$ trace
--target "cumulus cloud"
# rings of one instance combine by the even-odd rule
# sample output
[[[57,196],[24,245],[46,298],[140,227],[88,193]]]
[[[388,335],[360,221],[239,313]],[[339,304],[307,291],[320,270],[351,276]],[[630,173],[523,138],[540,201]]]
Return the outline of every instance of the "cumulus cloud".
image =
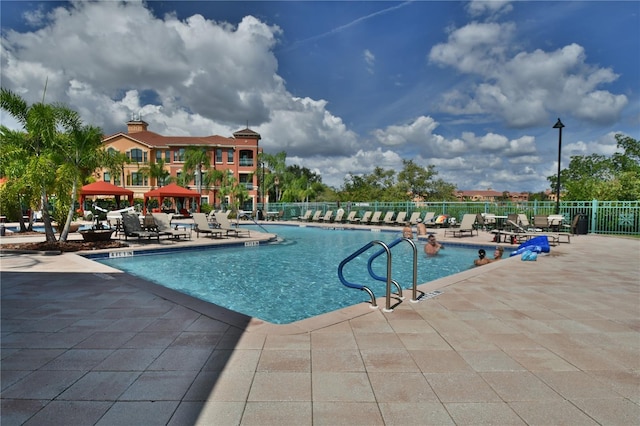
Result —
[[[574,43],[549,52],[538,49],[532,52],[514,51],[516,28],[514,23],[474,22],[449,32],[448,41],[436,45],[430,50],[429,57],[430,62],[442,67],[451,67],[462,73],[479,78],[462,87],[455,88],[441,97],[440,110],[457,115],[481,115],[490,120],[496,118],[513,128],[523,128],[544,124],[552,113],[570,115],[582,120],[604,124],[610,124],[618,120],[623,109],[629,103],[626,95],[608,92],[601,88],[619,78],[610,68],[602,68],[589,64],[583,47]]]

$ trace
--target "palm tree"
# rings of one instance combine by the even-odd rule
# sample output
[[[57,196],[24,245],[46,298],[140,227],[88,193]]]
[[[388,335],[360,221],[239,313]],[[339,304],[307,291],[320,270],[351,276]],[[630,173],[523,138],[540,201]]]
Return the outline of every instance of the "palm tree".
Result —
[[[226,173],[220,170],[214,169],[208,169],[203,177],[203,185],[207,190],[212,187],[213,191],[213,195],[212,206],[215,206],[216,198],[216,186],[220,186],[221,183],[226,175]]]
[[[208,169],[210,166],[210,160],[205,149],[199,147],[191,146],[185,149],[184,173],[188,176],[193,176],[194,172],[197,172],[195,176],[196,186],[196,191],[201,195],[202,189],[202,172],[203,168]],[[190,182],[190,178],[187,182]]]
[[[22,125],[24,131],[20,138],[13,139],[13,143],[18,143],[28,157],[28,165],[23,176],[17,177],[25,184],[39,190],[46,241],[55,242],[56,238],[51,223],[49,199],[48,195],[55,187],[56,171],[57,167],[54,155],[61,136],[59,129],[71,131],[77,119],[77,113],[64,106],[56,104],[45,104],[44,101],[29,106],[21,97],[6,89],[2,88],[0,92],[0,106]]]
[[[70,183],[70,191],[58,191],[57,196],[68,203],[68,211],[64,226],[60,236],[60,241],[66,241],[69,230],[75,211],[75,201],[78,197],[78,186],[94,173],[97,168],[104,164],[106,153],[101,149],[102,141],[102,131],[99,127],[75,125],[66,138],[61,138],[62,143],[58,144],[57,152],[61,159],[61,165],[57,173],[61,184],[60,189],[65,187],[64,182]]]
[[[140,169],[141,172],[152,179],[152,189],[154,189],[153,183],[155,182],[158,187],[162,187],[166,182],[167,179],[170,175],[168,171],[164,169],[165,164],[165,160],[159,159],[155,162],[151,163],[147,166]]]

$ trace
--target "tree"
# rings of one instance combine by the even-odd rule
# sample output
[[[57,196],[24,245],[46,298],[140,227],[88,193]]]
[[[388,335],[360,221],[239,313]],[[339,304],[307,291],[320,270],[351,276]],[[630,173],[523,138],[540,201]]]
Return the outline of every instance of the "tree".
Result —
[[[623,152],[618,152],[609,157],[598,154],[593,154],[586,156],[572,156],[568,168],[561,171],[561,188],[564,200],[588,200],[595,199],[605,201],[619,200],[620,201],[640,199],[640,145],[636,139],[620,134],[616,134],[617,146]],[[556,190],[557,175],[548,176],[552,190]]]
[[[200,195],[202,191],[202,170],[210,168],[210,161],[208,156],[206,150],[200,147],[190,146],[185,149],[185,160],[183,168],[183,172],[188,178],[186,181],[187,185],[191,181],[190,177],[195,175],[196,190]]]
[[[23,133],[18,136],[13,132],[11,141],[5,140],[5,136],[10,134],[3,127],[1,144],[4,152],[4,144],[15,144],[24,152],[27,163],[24,176],[17,176],[13,178],[21,180],[21,184],[26,187],[38,188],[45,232],[46,241],[52,242],[57,241],[51,223],[49,197],[50,191],[55,189],[57,167],[54,157],[57,145],[59,146],[63,131],[70,132],[77,118],[77,113],[60,104],[45,104],[43,95],[43,101],[30,106],[19,96],[6,89],[2,88],[0,92],[0,106],[22,125]]]
[[[407,195],[406,199],[411,200],[417,198],[425,199],[429,196],[431,181],[437,173],[433,164],[425,168],[414,163],[413,160],[403,160],[403,170],[398,175],[398,184],[407,191]]]
[[[165,160],[159,159],[156,161],[151,163],[147,166],[139,170],[144,173],[151,179],[152,189],[156,188],[152,185],[155,183],[158,187],[164,186],[170,174],[165,168]]]
[[[59,142],[56,147],[56,156],[58,156],[57,185],[56,198],[59,210],[67,206],[66,219],[60,235],[60,241],[66,241],[71,223],[75,213],[75,202],[78,198],[78,187],[101,166],[105,163],[106,153],[101,149],[103,131],[97,127],[82,125],[78,116],[72,125],[70,132],[58,139]]]

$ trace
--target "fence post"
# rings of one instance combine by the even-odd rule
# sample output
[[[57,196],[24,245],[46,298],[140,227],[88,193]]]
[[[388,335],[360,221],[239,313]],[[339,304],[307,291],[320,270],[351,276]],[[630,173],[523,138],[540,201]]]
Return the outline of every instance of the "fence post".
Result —
[[[591,203],[591,226],[590,233],[597,233],[596,228],[597,218],[598,214],[597,213],[598,205],[598,201],[594,198]]]

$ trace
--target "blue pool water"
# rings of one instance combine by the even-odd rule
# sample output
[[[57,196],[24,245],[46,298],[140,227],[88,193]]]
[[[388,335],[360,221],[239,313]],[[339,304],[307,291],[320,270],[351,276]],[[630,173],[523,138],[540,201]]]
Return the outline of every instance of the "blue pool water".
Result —
[[[282,238],[284,242],[250,247],[238,246],[221,249],[208,249],[99,260],[100,262],[164,286],[254,317],[276,324],[286,324],[359,303],[368,303],[370,299],[366,292],[346,287],[339,282],[337,271],[339,262],[374,239],[388,243],[400,237],[400,232],[377,232],[339,229],[331,230],[308,227],[269,225],[266,229]],[[448,246],[436,256],[428,257],[423,253],[424,241],[417,242],[418,253],[418,284],[457,273],[470,268],[477,253],[477,249],[455,246]],[[385,295],[386,283],[374,280],[368,275],[367,262],[370,256],[382,248],[376,245],[348,264],[343,271],[346,280],[368,286],[378,298]],[[405,289],[411,288],[413,281],[413,252],[408,242],[402,242],[391,249],[392,257],[392,277]],[[373,270],[377,275],[386,276],[386,255],[381,255],[373,263]],[[404,291],[408,301],[411,295],[410,291]]]

